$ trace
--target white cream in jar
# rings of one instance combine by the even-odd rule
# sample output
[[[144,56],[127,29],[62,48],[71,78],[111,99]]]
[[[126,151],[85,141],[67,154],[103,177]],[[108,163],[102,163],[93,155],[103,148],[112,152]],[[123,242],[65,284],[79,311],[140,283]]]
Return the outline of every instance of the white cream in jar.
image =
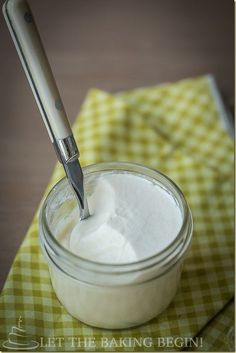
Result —
[[[190,243],[192,228],[191,214],[179,189],[166,177],[145,167],[124,163],[105,163],[85,168],[86,187],[88,191],[88,201],[91,217],[83,221],[79,221],[79,211],[67,182],[63,180],[64,186],[58,184],[61,190],[53,190],[41,214],[41,238],[43,248],[47,255],[51,276],[54,289],[59,299],[72,316],[94,326],[106,328],[124,328],[138,325],[154,317],[169,305],[175,294],[180,276],[184,256]],[[48,229],[44,226],[46,215]],[[57,254],[51,254],[57,250]]]
[[[88,196],[88,203],[90,210],[91,216],[85,220],[80,221],[77,212],[71,213],[71,218],[66,220],[62,219],[58,226],[59,227],[57,239],[69,250],[75,254],[90,260],[103,263],[130,263],[142,260],[159,252],[169,245],[175,238],[179,232],[183,221],[181,213],[179,208],[172,196],[163,188],[139,176],[133,175],[129,173],[108,173],[100,176],[96,180],[92,194]],[[68,233],[68,226],[71,230]]]

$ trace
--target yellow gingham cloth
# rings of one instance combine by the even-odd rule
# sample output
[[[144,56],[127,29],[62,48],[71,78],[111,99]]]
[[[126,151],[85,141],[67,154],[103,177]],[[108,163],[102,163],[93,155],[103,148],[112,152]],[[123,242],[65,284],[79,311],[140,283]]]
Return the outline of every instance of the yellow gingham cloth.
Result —
[[[194,227],[192,247],[185,262],[180,285],[174,301],[161,315],[146,324],[136,328],[123,330],[107,330],[92,328],[72,318],[57,300],[52,288],[46,262],[39,247],[38,234],[38,211],[35,216],[24,241],[15,259],[2,293],[0,311],[1,337],[0,350],[6,350],[2,345],[9,341],[9,334],[20,318],[27,333],[40,346],[35,350],[48,351],[158,351],[168,350],[227,351],[234,350],[233,343],[234,305],[232,301],[234,290],[234,247],[233,222],[234,218],[233,143],[222,124],[219,105],[212,89],[212,78],[205,76],[175,83],[130,91],[113,95],[95,89],[89,92],[74,126],[74,134],[79,146],[82,165],[107,161],[128,161],[143,164],[165,173],[179,185],[186,197],[192,211],[194,220]],[[181,340],[175,342],[175,347],[169,347],[168,338],[199,338],[198,347],[181,347]],[[149,338],[148,345],[125,346],[117,347],[120,338]],[[58,163],[46,193],[65,174]],[[110,341],[110,347],[101,346],[101,337]],[[96,344],[87,344],[85,339],[91,337]],[[76,337],[79,344],[71,344],[71,337]],[[54,338],[63,338],[60,343]]]

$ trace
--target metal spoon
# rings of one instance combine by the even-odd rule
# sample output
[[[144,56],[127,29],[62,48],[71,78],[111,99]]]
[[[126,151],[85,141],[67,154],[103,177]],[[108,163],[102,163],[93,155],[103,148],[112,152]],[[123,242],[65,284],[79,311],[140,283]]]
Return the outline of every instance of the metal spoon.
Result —
[[[79,203],[81,220],[90,216],[86,197],[84,192],[83,173],[78,159],[79,153],[67,116],[46,55],[35,23],[28,3],[24,0],[7,0],[3,6],[3,13],[11,35],[30,85],[49,135],[57,154],[58,159],[62,164],[68,179],[74,190]]]

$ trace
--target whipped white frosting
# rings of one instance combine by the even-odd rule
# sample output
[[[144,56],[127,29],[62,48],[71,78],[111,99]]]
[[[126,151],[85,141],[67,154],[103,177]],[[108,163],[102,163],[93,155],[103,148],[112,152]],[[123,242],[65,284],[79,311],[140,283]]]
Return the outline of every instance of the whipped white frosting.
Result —
[[[97,178],[92,194],[88,198],[88,203],[91,215],[87,220],[80,221],[76,212],[70,216],[72,219],[65,221],[71,225],[66,224],[62,231],[60,238],[61,243],[72,252],[84,258],[98,262],[105,263],[129,263],[142,260],[155,254],[161,251],[171,243],[177,235],[182,225],[182,216],[179,208],[172,195],[160,186],[140,176],[127,173],[120,173],[106,173]]]

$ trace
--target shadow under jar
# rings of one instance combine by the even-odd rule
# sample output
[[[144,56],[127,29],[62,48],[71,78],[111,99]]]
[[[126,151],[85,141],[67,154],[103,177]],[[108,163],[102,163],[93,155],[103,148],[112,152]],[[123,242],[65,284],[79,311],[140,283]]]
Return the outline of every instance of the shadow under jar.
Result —
[[[192,218],[190,210],[180,189],[167,177],[159,172],[140,165],[122,162],[110,162],[91,165],[83,168],[86,192],[88,196],[92,193],[98,177],[108,174],[125,173],[153,182],[153,187],[157,186],[165,191],[172,197],[182,216],[182,224],[180,230],[174,238],[165,248],[151,256],[131,263],[103,263],[90,260],[75,254],[61,244],[60,237],[61,222],[68,223],[67,232],[69,233],[73,224],[69,221],[71,212],[80,212],[73,192],[65,177],[53,187],[42,206],[39,221],[41,246],[48,263],[52,285],[59,300],[71,315],[85,323],[97,327],[111,329],[121,329],[140,325],[152,319],[164,310],[174,298],[180,278],[183,262],[190,245],[192,236]],[[149,234],[143,234],[144,238],[148,238]],[[158,214],[159,210],[153,210]]]

